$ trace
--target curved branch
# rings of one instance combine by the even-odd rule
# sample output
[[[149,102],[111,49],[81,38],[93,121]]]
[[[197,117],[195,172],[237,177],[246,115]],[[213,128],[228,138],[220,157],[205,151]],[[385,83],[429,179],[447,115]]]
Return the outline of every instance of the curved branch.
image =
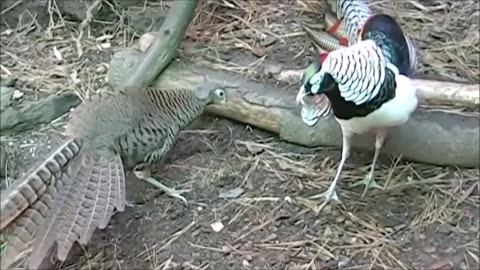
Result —
[[[156,35],[154,43],[150,47],[148,51],[142,57],[143,61],[139,61],[137,65],[131,74],[128,74],[124,87],[127,88],[146,86],[150,84],[165,68],[173,59],[175,57],[177,50],[190,23],[193,18],[195,9],[199,0],[189,0],[187,1],[173,1],[173,5],[161,27]]]

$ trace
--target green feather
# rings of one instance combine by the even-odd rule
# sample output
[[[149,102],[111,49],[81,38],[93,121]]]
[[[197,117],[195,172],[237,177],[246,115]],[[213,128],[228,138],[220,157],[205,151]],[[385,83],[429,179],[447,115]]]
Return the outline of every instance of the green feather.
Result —
[[[316,61],[309,65],[304,71],[301,78],[302,84],[304,84],[309,80],[321,69],[321,65],[320,63]]]

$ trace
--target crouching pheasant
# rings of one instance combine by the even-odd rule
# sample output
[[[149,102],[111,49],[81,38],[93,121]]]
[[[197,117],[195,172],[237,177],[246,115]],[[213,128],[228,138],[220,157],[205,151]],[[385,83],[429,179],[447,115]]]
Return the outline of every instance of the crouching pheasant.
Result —
[[[6,249],[1,258],[1,269],[7,269],[18,263],[22,264],[21,258],[27,258],[28,269],[37,269],[56,244],[57,258],[64,262],[75,240],[82,244],[87,244],[96,228],[104,229],[108,224],[115,210],[120,212],[124,211],[126,199],[125,194],[125,171],[146,168],[163,158],[172,147],[180,130],[185,127],[201,114],[208,103],[226,103],[226,92],[219,84],[205,81],[193,91],[189,89],[165,90],[150,88],[143,88],[124,93],[117,93],[109,95],[97,95],[81,104],[74,112],[66,128],[66,142],[16,184],[2,193],[1,210],[1,233],[6,236]],[[145,174],[143,179],[177,197],[176,192]]]

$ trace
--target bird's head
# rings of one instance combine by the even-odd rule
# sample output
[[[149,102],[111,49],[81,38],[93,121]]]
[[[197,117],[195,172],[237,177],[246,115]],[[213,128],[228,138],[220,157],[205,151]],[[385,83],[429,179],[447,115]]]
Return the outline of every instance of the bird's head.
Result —
[[[226,103],[227,99],[226,95],[226,91],[225,89],[220,83],[212,81],[205,80],[205,81],[197,85],[194,90],[198,98],[203,99],[201,100],[206,100],[207,104],[219,104]]]
[[[218,87],[211,90],[209,94],[210,103],[217,104],[222,104],[227,102],[226,94],[226,90],[222,87]]]
[[[297,104],[302,103],[303,105],[303,99],[305,96],[309,96],[317,94],[321,94],[329,90],[331,88],[324,84],[324,79],[323,81],[324,73],[322,70],[322,65],[327,58],[329,52],[320,54],[319,59],[314,62],[307,67],[304,71],[302,75],[301,82],[301,86],[296,98]]]

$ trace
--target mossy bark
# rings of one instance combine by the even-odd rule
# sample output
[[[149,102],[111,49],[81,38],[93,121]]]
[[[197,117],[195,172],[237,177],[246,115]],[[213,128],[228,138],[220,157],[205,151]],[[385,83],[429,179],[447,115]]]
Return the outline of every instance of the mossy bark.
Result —
[[[136,66],[128,76],[125,82],[125,88],[134,88],[149,85],[165,68],[174,58],[180,45],[186,31],[194,15],[198,0],[190,0],[186,1],[174,1],[173,5],[169,11],[167,16],[161,27],[156,34],[156,39],[145,54],[142,55],[142,61],[138,61]]]

